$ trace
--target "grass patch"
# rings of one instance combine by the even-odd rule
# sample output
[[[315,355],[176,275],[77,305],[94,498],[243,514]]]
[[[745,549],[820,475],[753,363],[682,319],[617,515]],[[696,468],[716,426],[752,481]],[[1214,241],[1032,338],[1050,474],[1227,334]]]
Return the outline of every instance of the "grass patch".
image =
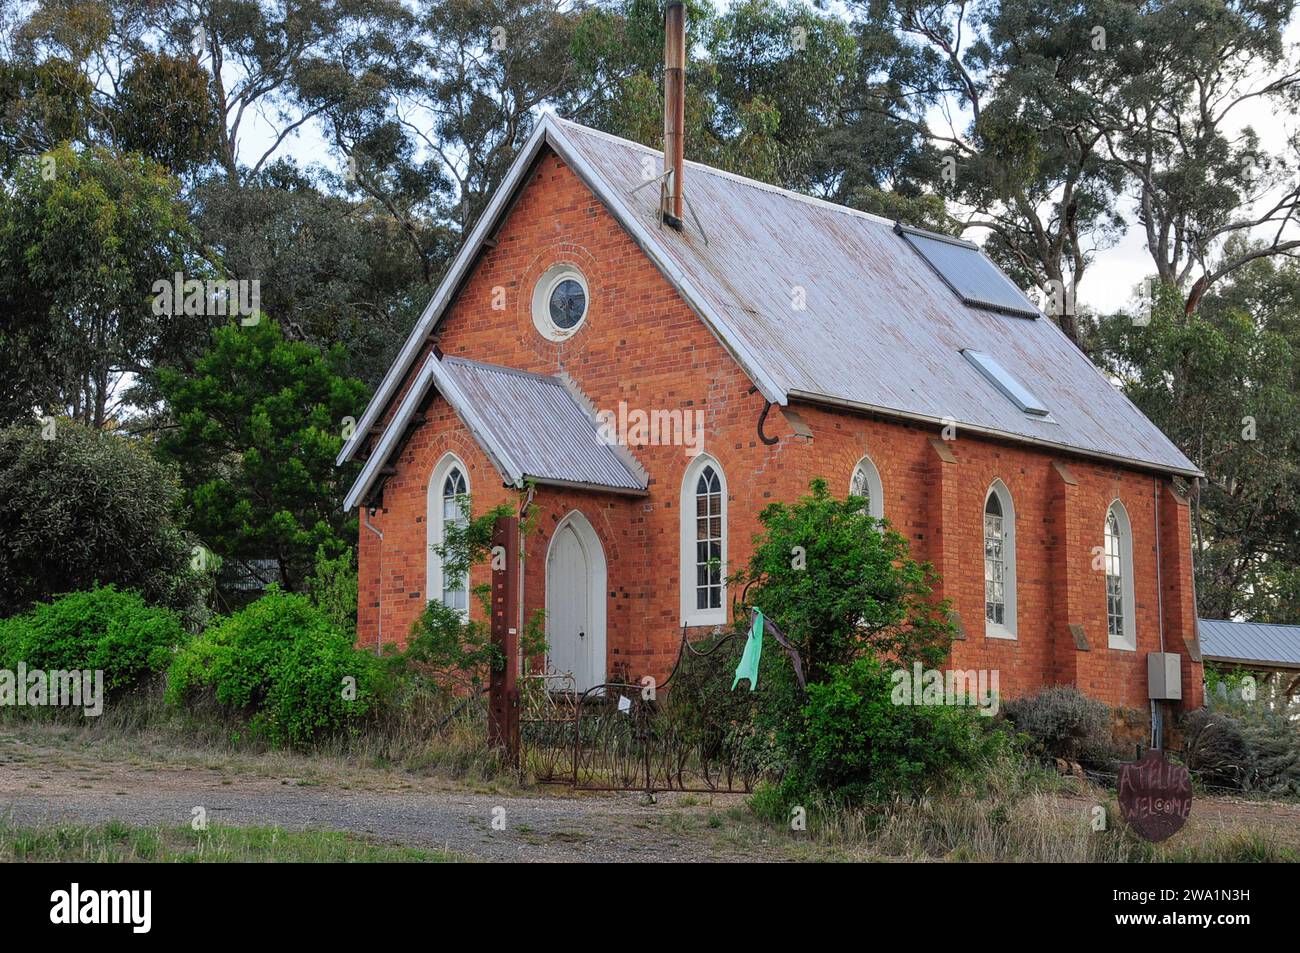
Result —
[[[195,831],[188,827],[137,827],[114,821],[96,826],[59,825],[39,827],[21,827],[0,821],[0,862],[158,862],[427,863],[452,862],[460,859],[449,852],[387,845],[346,833],[320,830],[293,831],[270,827],[223,827],[214,825],[205,831]]]

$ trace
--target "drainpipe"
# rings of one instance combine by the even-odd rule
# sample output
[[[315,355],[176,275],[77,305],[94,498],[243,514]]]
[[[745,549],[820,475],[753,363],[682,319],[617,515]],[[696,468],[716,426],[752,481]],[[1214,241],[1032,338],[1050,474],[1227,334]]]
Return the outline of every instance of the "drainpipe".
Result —
[[[366,507],[363,525],[378,537],[379,543],[379,557],[377,591],[377,608],[378,620],[376,654],[380,655],[382,651],[382,576],[383,542],[384,537],[382,532],[369,521],[375,510],[375,507]]]
[[[1154,495],[1154,506],[1156,558],[1157,559],[1156,572],[1158,591],[1158,599],[1160,652],[1165,653],[1165,631],[1163,615],[1163,595],[1160,532],[1161,528],[1160,519],[1160,483],[1158,477],[1153,477]]]

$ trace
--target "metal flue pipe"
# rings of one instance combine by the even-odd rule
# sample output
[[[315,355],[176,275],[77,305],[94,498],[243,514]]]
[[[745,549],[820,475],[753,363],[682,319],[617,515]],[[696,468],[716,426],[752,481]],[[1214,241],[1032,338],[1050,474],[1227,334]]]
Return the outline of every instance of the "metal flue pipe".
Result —
[[[682,227],[683,213],[685,60],[686,56],[685,35],[685,8],[682,2],[670,2],[665,7],[665,83],[664,142],[665,170],[668,174],[663,212],[664,222],[678,229]]]

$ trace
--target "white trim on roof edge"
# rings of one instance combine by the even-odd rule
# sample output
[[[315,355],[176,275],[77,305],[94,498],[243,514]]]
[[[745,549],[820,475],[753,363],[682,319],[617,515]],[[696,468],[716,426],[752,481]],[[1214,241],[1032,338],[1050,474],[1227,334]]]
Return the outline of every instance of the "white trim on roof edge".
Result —
[[[625,206],[598,171],[577,154],[565,138],[564,122],[549,112],[542,117],[459,252],[373,396],[353,434],[340,451],[335,465],[348,463],[389,402],[481,250],[485,240],[498,225],[523,178],[544,144],[549,144],[597,196],[646,253],[757,386],[765,399],[782,406],[788,402],[785,392],[762,367],[725,318],[703,303],[703,298],[684,274],[673,268],[656,235]]]

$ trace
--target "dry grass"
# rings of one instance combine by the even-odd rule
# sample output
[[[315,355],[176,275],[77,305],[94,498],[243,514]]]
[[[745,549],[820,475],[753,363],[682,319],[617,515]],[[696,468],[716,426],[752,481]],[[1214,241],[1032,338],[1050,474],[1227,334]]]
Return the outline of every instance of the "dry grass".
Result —
[[[1204,827],[1192,824],[1163,844],[1152,844],[1136,836],[1122,820],[1112,791],[1010,762],[997,766],[981,785],[956,794],[868,807],[841,807],[817,803],[806,807],[807,832],[789,832],[787,836],[818,844],[827,854],[861,858],[914,861],[1099,863],[1163,862],[1297,862],[1300,854],[1284,831],[1247,822],[1229,827]],[[774,825],[774,792],[763,791],[750,803]]]
[[[0,709],[0,731],[8,730],[32,742],[73,752],[91,750],[132,767],[163,766],[199,767],[231,773],[267,777],[298,776],[306,783],[337,782],[348,788],[370,776],[400,774],[460,781],[496,789],[517,789],[521,780],[486,743],[485,708],[479,699],[447,705],[426,697],[366,726],[365,732],[332,738],[305,752],[273,748],[263,739],[249,734],[246,723],[215,705],[177,708],[163,704],[158,693],[149,691],[107,707],[99,718],[86,718],[77,713],[49,709],[31,710]]]

